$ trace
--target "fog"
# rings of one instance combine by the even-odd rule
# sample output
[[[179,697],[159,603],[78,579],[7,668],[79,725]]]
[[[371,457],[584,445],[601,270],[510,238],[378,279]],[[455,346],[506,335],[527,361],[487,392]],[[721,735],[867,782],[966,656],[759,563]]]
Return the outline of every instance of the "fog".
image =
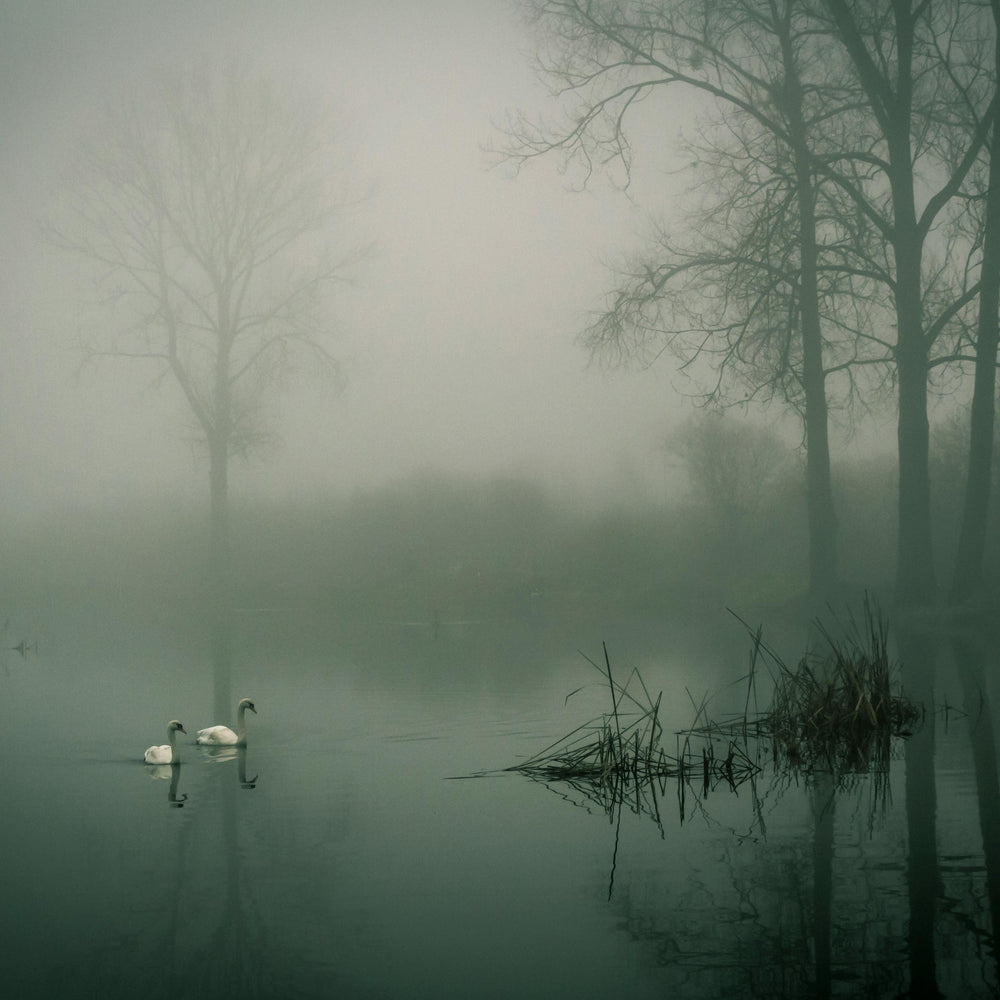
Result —
[[[634,173],[627,192],[599,170],[586,182],[545,156],[516,173],[487,152],[509,110],[541,122],[559,114],[531,68],[532,32],[506,0],[0,0],[0,470],[0,752],[7,776],[0,853],[10,859],[0,926],[9,957],[4,982],[16,997],[191,996],[224,982],[238,996],[503,997],[824,995],[848,977],[867,995],[995,995],[998,856],[981,837],[1000,817],[991,713],[995,604],[947,619],[915,592],[890,658],[882,625],[905,521],[894,445],[891,373],[852,408],[831,402],[833,489],[805,474],[800,425],[778,413],[695,413],[692,398],[703,386],[666,353],[644,370],[605,370],[577,341],[614,281],[608,271],[658,223],[680,241],[695,174],[676,141],[697,113],[664,87],[628,114]],[[315,207],[314,186],[276,183],[270,165],[301,162],[239,141],[248,122],[270,139],[287,137],[265,87],[233,131],[190,127],[183,91],[170,119],[149,119],[104,181],[137,195],[106,227],[123,232],[139,294],[94,282],[94,267],[42,235],[75,182],[79,139],[101,139],[106,109],[160,79],[235,56],[334,110],[340,140],[329,174],[349,195],[334,236],[352,259],[351,280],[334,287],[327,316],[342,380],[262,362],[275,315],[306,343],[317,330],[291,286],[314,232],[294,209]],[[935,417],[933,523],[938,574],[949,574],[962,515],[969,426],[945,419],[963,391],[956,376]],[[231,723],[241,697],[256,704],[245,747],[199,746],[200,727]],[[167,348],[114,337],[139,315],[179,342],[173,373],[157,369]],[[261,416],[274,440],[225,464],[256,432],[253,390],[279,381]],[[172,718],[185,724],[176,758],[147,767],[144,747],[161,745]],[[567,768],[516,775],[514,765],[583,745]],[[769,712],[795,686],[824,699]],[[890,694],[900,663],[913,716]],[[1000,545],[994,517],[985,543],[994,577]],[[838,634],[871,635],[872,656],[858,645],[835,645]],[[789,77],[765,99],[793,104]],[[86,343],[120,355],[83,363]],[[259,298],[232,275],[264,277]],[[946,643],[943,625],[961,627],[962,642]],[[814,514],[836,492],[835,518]],[[96,231],[110,215],[97,192]]]
[[[600,176],[584,191],[552,161],[533,164],[516,176],[486,153],[507,110],[551,111],[550,99],[529,68],[532,40],[515,7],[496,2],[254,3],[175,4],[106,0],[77,5],[8,0],[1,5],[4,78],[0,90],[0,180],[4,191],[0,400],[0,502],[10,517],[78,505],[115,505],[135,496],[202,498],[206,493],[203,459],[192,446],[180,393],[121,362],[82,367],[73,345],[107,318],[74,264],[42,239],[39,225],[62,187],[74,144],[99,120],[105,106],[158,71],[183,66],[207,53],[246,53],[269,71],[331,102],[343,133],[344,173],[360,203],[344,216],[344,238],[373,243],[374,251],[334,299],[335,352],[345,365],[344,391],[315,379],[294,380],[272,406],[276,445],[232,469],[233,496],[345,496],[429,469],[478,477],[513,474],[539,479],[558,493],[595,503],[656,500],[672,487],[663,438],[690,410],[667,363],[640,372],[607,372],[592,364],[574,338],[603,300],[608,262],[634,242],[649,216],[666,211],[683,184],[669,175],[670,158],[659,143],[637,148],[637,179],[627,196]],[[678,128],[688,109],[675,108]]]

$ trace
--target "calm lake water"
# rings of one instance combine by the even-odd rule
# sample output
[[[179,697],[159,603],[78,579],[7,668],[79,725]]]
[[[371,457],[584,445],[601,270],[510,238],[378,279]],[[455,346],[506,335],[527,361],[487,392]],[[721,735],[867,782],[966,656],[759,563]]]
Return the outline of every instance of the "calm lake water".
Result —
[[[942,710],[913,739],[900,742],[888,777],[852,777],[836,792],[826,779],[760,777],[733,790],[722,783],[687,786],[682,805],[675,782],[658,790],[659,819],[628,806],[609,813],[578,789],[501,772],[608,708],[607,688],[579,651],[598,660],[605,640],[616,671],[638,667],[651,690],[664,692],[663,718],[669,732],[693,721],[693,702],[714,691],[713,714],[740,707],[750,642],[723,609],[705,622],[415,621],[340,622],[263,611],[240,614],[233,694],[255,699],[246,754],[196,747],[194,730],[226,719],[211,718],[211,678],[199,628],[169,615],[139,624],[101,614],[11,613],[3,645],[38,641],[38,651],[0,653],[3,889],[0,901],[4,996],[22,998],[235,996],[289,998],[498,998],[899,996],[903,995],[996,996],[998,979],[991,907],[1000,890],[987,874],[998,844],[995,747],[974,743],[988,692],[980,688],[975,717]],[[165,741],[167,720],[183,721],[180,768],[143,765],[144,748]],[[937,680],[936,699],[966,709],[974,702],[953,663]]]

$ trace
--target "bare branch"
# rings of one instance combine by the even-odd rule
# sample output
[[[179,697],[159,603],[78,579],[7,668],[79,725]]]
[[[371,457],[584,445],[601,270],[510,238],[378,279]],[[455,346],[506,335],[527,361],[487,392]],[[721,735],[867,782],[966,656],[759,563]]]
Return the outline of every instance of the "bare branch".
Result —
[[[324,361],[322,367],[338,369],[328,346],[330,325],[323,315],[324,292],[333,282],[345,280],[361,254],[352,252],[333,261],[331,252],[340,199],[330,190],[331,134],[326,110],[306,107],[270,81],[252,76],[245,66],[235,65],[169,79],[128,99],[109,114],[107,136],[81,147],[81,170],[65,217],[49,231],[54,242],[100,268],[99,282],[123,304],[131,303],[124,328],[89,344],[89,356],[160,361],[173,376],[205,437],[225,437],[214,446],[241,453],[254,435],[240,425],[259,407],[248,398],[232,396],[236,387],[258,400],[274,387],[301,352]]]

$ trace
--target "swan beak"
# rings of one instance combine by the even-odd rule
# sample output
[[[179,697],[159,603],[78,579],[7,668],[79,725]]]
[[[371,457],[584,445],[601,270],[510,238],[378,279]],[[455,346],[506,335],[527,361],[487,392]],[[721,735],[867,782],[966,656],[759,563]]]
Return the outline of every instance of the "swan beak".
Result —
[[[184,728],[183,725],[178,725],[178,731],[187,734],[187,732]]]
[[[256,710],[253,704],[251,703],[247,705],[248,709],[255,714],[257,714]]]

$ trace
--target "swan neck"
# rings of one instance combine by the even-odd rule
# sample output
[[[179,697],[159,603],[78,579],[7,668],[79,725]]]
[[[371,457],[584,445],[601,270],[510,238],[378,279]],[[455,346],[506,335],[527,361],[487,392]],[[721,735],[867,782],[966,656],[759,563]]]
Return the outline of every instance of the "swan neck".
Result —
[[[246,723],[245,718],[246,706],[241,704],[238,709],[237,724],[237,735],[239,740],[244,740],[246,735]]]

